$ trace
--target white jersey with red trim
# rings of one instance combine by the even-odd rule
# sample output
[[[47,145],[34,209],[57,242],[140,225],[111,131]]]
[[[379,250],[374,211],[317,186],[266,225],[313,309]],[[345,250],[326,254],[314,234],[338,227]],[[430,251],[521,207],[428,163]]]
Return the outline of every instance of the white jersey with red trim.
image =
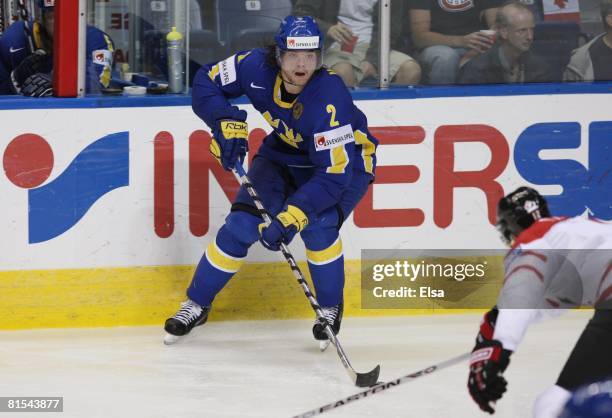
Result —
[[[522,338],[529,324],[541,318],[559,315],[564,309],[579,306],[597,306],[606,301],[612,301],[612,225],[594,219],[550,217],[539,220],[520,234],[505,260],[505,269],[506,273],[503,286],[499,296],[497,305],[500,311],[495,329],[494,338],[502,342],[504,348],[514,350]]]

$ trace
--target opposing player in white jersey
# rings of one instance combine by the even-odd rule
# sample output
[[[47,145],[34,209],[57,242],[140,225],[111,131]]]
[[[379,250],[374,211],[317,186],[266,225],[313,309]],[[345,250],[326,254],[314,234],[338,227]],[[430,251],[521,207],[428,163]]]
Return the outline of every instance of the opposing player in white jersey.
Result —
[[[587,383],[606,379],[612,376],[612,225],[594,219],[551,217],[545,199],[535,190],[523,186],[499,201],[496,226],[511,249],[505,260],[505,279],[496,306],[484,316],[471,358],[468,385],[471,396],[483,411],[494,414],[493,404],[501,398],[506,390],[507,382],[503,375],[511,355],[518,347],[529,325],[537,320],[558,315],[566,308],[581,306],[593,306],[595,312],[576,344],[555,385],[540,395],[534,406],[533,417],[538,418],[556,418],[573,390]],[[547,347],[542,347],[544,356]]]

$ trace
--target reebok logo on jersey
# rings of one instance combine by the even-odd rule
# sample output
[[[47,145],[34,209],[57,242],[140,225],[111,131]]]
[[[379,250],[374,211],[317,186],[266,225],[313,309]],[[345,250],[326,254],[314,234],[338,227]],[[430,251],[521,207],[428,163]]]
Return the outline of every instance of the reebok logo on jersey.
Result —
[[[319,49],[319,37],[315,36],[311,37],[287,37],[287,49]]]
[[[354,141],[354,134],[350,124],[332,130],[320,133],[316,133],[314,136],[314,143],[316,151],[328,150]]]
[[[220,74],[221,82],[222,86],[232,83],[237,79],[235,64],[235,55],[232,56],[223,61],[219,62]]]

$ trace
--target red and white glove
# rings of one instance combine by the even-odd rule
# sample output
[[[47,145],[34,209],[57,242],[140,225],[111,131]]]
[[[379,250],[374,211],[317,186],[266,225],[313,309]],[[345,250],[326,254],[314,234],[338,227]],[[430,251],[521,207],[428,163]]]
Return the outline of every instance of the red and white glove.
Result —
[[[509,363],[512,351],[504,349],[500,341],[492,339],[493,336],[498,310],[494,308],[486,313],[481,323],[480,329],[470,361],[470,368],[468,382],[468,389],[471,396],[475,402],[479,405],[480,409],[491,414],[495,412],[491,404],[500,399],[507,390],[507,380],[502,376]]]
[[[481,344],[488,340],[493,340],[494,333],[497,319],[499,311],[498,311],[497,307],[494,307],[486,313],[481,320],[479,332],[476,338],[476,347]]]

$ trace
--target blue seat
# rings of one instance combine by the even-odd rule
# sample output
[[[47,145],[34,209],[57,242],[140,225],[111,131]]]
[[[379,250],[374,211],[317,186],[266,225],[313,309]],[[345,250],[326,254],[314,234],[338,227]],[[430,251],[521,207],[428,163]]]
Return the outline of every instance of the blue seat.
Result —
[[[203,29],[199,30],[190,30],[190,59],[191,59],[201,64],[205,64],[220,59],[222,56],[224,51],[221,50],[221,46],[218,41],[216,32],[208,29]]]
[[[143,58],[145,64],[143,70],[149,73],[155,78],[167,78],[167,67],[166,36],[170,29],[170,13],[166,10],[157,12],[151,4],[152,0],[148,0],[142,3],[142,14],[140,27],[142,31],[143,46],[142,50]],[[225,54],[218,41],[217,31],[211,26],[215,21],[209,17],[213,12],[213,5],[211,1],[200,1],[203,29],[191,29],[189,43],[189,62],[190,86],[196,73],[202,65],[221,59]]]
[[[193,80],[200,67],[204,65],[221,59],[225,57],[225,52],[218,41],[216,32],[205,29],[200,30],[194,30],[190,31],[190,54],[189,58],[190,80],[190,87],[193,83]]]
[[[273,37],[284,17],[292,13],[292,0],[217,0],[216,5],[218,40],[226,49],[227,53],[233,53],[239,50],[265,46],[273,42]]]
[[[553,80],[560,81],[564,70],[570,60],[571,52],[579,46],[581,38],[587,39],[586,35],[582,33],[579,24],[574,22],[565,22],[543,21],[536,24],[534,35],[534,42],[532,46],[532,51],[539,56],[546,60],[553,76]]]

